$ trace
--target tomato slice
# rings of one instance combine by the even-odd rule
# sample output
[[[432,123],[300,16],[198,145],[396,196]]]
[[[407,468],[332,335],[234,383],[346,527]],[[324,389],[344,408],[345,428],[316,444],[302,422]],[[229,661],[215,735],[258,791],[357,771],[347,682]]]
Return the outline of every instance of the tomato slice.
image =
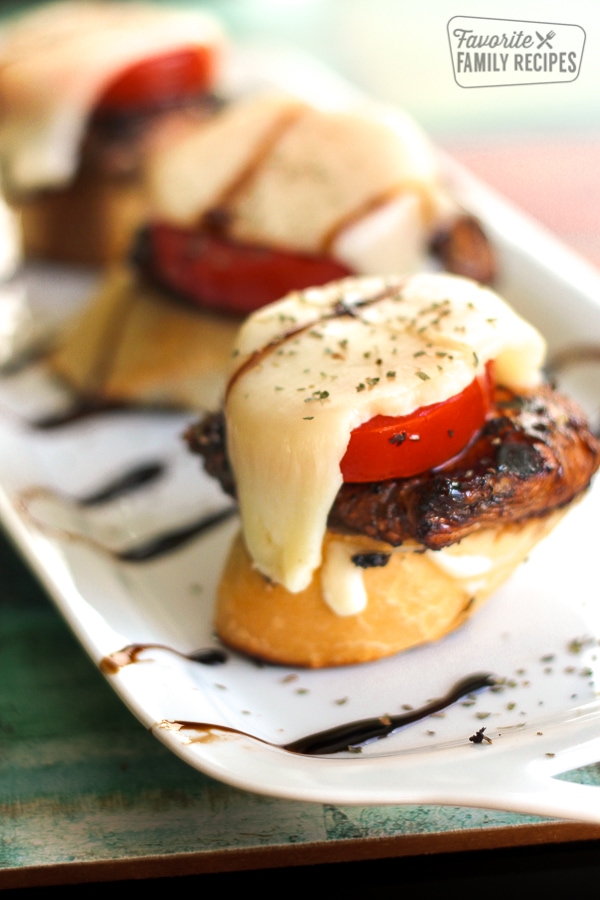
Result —
[[[486,371],[461,392],[445,401],[422,407],[412,414],[399,417],[377,416],[352,431],[347,449],[341,463],[341,470],[345,482],[374,482],[388,479],[409,477],[422,473],[447,461],[461,451],[481,428],[492,406],[493,384],[492,364],[488,363]]]
[[[204,93],[214,84],[216,63],[214,48],[200,46],[179,49],[151,57],[126,68],[110,83],[96,103],[96,109],[101,112],[125,112],[158,107],[176,101]]]
[[[193,304],[224,313],[243,316],[282,297],[288,292],[322,284],[350,275],[351,271],[327,256],[302,254],[232,241],[226,237],[206,231],[192,231],[163,224],[149,226],[146,238],[148,242],[141,264],[157,281]]]

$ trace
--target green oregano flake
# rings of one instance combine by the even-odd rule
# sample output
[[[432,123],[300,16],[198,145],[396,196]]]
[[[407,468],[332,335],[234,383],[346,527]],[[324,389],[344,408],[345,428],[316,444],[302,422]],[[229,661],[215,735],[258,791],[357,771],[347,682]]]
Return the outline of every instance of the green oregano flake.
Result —
[[[326,390],[314,390],[309,398],[305,398],[304,402],[310,402],[316,400],[325,400],[329,398],[329,392]]]
[[[417,377],[418,377],[422,380],[430,380],[430,376],[425,372],[421,370],[417,370],[416,373]]]

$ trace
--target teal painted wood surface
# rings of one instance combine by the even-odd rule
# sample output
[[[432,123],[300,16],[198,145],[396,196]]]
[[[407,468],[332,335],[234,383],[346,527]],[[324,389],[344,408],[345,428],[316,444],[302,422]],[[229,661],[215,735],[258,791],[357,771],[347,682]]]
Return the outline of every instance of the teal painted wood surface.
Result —
[[[341,807],[276,800],[233,789],[202,775],[174,756],[135,720],[82,650],[58,613],[6,540],[0,538],[0,886],[69,881],[73,871],[83,880],[155,873],[172,874],[230,870],[301,862],[369,858],[453,848],[443,837],[460,835],[467,845],[496,846],[515,842],[514,829],[521,829],[523,841],[536,841],[536,827],[543,835],[547,820],[501,812],[450,807]],[[595,768],[585,774],[588,781],[599,778]],[[551,839],[564,838],[567,832],[545,834]]]

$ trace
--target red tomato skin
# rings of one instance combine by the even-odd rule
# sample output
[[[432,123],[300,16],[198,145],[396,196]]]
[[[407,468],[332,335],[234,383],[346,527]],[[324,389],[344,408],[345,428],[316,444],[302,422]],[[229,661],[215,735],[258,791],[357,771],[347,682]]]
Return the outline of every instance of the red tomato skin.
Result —
[[[205,93],[214,85],[216,70],[216,53],[212,47],[189,47],[175,50],[143,60],[128,67],[114,78],[104,91],[96,104],[96,112],[131,112],[156,108],[180,100]]]
[[[463,391],[445,401],[420,408],[415,413],[400,417],[376,416],[353,431],[345,454],[340,464],[344,482],[375,482],[395,478],[405,478],[415,476],[445,463],[465,448],[484,423],[492,407],[493,374],[492,365],[488,363],[485,373],[477,378]]]
[[[289,292],[322,284],[350,275],[351,271],[327,256],[303,254],[232,241],[225,237],[202,231],[196,232],[159,223],[151,225],[148,230],[149,247],[146,252],[146,266],[157,281],[188,301],[202,308],[226,314],[243,316],[283,297]]]

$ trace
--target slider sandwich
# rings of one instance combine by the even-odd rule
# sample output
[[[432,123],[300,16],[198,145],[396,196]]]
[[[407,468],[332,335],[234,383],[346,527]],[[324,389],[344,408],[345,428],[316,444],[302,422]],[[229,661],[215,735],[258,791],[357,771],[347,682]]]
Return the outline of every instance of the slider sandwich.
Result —
[[[66,0],[23,13],[9,21],[0,32],[0,171],[4,195],[21,217],[23,254],[68,263],[97,264],[123,257],[133,232],[147,214],[142,175],[144,157],[165,128],[186,127],[211,115],[225,41],[221,28],[211,15],[199,10],[161,7],[144,2],[70,2]]]
[[[415,123],[399,110],[370,103],[344,110],[319,109],[287,94],[265,93],[230,104],[202,126],[163,142],[149,160],[146,177],[153,213],[135,241],[131,265],[113,273],[100,293],[68,333],[53,360],[54,368],[78,390],[117,400],[174,402],[204,408],[216,408],[222,400],[223,375],[235,334],[242,317],[289,292],[352,275],[416,270],[426,265],[465,274],[484,282],[494,279],[494,254],[477,221],[460,209],[445,182],[432,147]]]
[[[425,273],[404,276],[349,278],[322,287],[295,292],[251,315],[239,331],[229,368],[224,407],[190,427],[185,435],[190,448],[202,456],[204,466],[239,503],[241,525],[222,572],[215,613],[216,630],[224,643],[250,656],[285,665],[320,667],[362,663],[442,638],[469,618],[584,493],[600,463],[600,445],[577,406],[541,379],[546,344],[537,330],[517,315],[495,292],[471,280],[447,274]]]

